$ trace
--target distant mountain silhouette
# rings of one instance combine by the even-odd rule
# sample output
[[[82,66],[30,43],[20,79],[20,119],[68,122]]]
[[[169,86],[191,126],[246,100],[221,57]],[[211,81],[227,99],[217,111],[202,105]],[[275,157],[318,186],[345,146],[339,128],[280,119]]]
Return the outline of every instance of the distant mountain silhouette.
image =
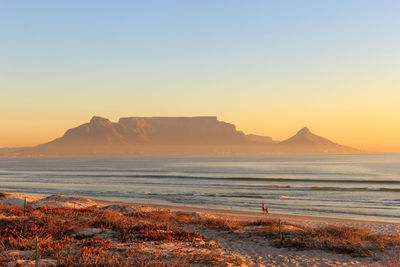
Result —
[[[355,149],[337,144],[327,139],[314,134],[306,127],[304,127],[293,136],[285,140],[278,143],[280,150],[284,152],[303,153],[317,152],[324,153],[341,153],[356,152]]]
[[[357,150],[337,144],[322,137],[313,134],[305,127],[292,137],[281,142],[275,141],[270,137],[250,134],[246,135],[236,129],[235,125],[220,121],[215,117],[211,116],[189,117],[135,117],[121,118],[116,124],[103,117],[94,116],[89,122],[67,130],[63,136],[50,142],[29,148],[0,149],[0,156],[40,157],[57,156],[86,156],[135,155],[166,155],[203,154],[261,154],[284,153],[348,153],[357,152]]]
[[[243,132],[237,131],[234,125],[224,122],[218,121],[216,117],[137,117],[121,118],[118,123],[113,123],[107,119],[95,116],[87,123],[69,130],[61,137],[45,145],[60,144],[91,144],[95,145],[128,144],[142,143],[163,144],[219,144],[242,143],[246,141],[245,136]]]

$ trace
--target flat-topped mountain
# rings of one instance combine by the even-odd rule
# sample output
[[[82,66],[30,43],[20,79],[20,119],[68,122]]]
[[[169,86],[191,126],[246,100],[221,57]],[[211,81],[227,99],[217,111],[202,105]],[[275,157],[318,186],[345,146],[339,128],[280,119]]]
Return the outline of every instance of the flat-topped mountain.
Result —
[[[75,128],[67,130],[64,136],[45,145],[56,144],[72,144],[76,143],[85,144],[105,145],[118,144],[211,144],[223,144],[242,143],[246,141],[245,135],[241,131],[237,131],[234,125],[217,120],[217,117],[137,117],[121,118],[117,123],[113,123],[107,119],[95,116],[89,122]]]
[[[118,122],[112,122],[105,118],[94,116],[89,122],[67,130],[63,136],[52,141],[34,147],[0,151],[0,155],[5,156],[89,156],[98,155],[102,156],[113,155],[158,155],[173,154],[177,155],[190,154],[261,154],[284,153],[350,153],[357,151],[354,149],[340,145],[311,133],[308,128],[304,128],[291,138],[280,142],[274,140],[270,137],[250,134],[246,135],[236,129],[235,125],[221,121],[213,116],[187,117],[136,117],[120,118]]]
[[[245,137],[242,131],[237,131],[235,125],[217,120],[217,117],[153,117],[149,118],[131,117],[129,118],[121,118],[118,123],[123,134],[130,138],[130,141],[145,141],[161,143],[176,143],[180,144],[184,143],[193,144],[220,144],[241,143],[245,141]]]

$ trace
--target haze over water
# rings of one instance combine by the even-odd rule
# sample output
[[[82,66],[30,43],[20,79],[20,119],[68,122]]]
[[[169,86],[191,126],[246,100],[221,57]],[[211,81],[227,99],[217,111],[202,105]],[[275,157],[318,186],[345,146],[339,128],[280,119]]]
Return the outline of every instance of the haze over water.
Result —
[[[368,154],[363,155],[315,155],[281,156],[171,157],[95,158],[19,159],[0,159],[0,191],[41,194],[57,194],[78,195],[107,200],[146,203],[168,204],[261,212],[261,204],[266,203],[272,213],[277,213],[396,222],[400,222],[400,154]]]

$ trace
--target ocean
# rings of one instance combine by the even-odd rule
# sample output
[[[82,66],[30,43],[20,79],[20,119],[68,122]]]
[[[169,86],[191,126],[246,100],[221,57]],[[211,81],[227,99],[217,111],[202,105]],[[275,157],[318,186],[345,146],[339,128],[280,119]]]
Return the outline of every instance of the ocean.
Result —
[[[361,155],[311,155],[231,156],[169,157],[124,157],[102,158],[52,158],[0,159],[0,191],[36,194],[60,194],[86,196],[90,198],[137,203],[179,205],[214,208],[229,210],[256,211],[261,213],[261,206],[264,202],[272,213],[303,215],[394,222],[400,222],[400,154],[365,154]]]

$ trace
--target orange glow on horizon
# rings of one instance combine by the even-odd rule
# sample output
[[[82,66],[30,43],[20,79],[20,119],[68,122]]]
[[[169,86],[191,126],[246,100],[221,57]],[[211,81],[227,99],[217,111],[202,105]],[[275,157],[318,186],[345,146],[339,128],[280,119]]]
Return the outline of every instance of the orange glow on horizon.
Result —
[[[264,120],[260,121],[254,120],[248,121],[239,119],[237,120],[223,118],[219,116],[218,119],[236,125],[237,129],[249,134],[253,134],[269,136],[276,140],[281,141],[292,136],[304,126],[308,126],[313,133],[329,139],[334,142],[359,149],[365,152],[400,152],[400,139],[396,138],[400,135],[400,127],[396,129],[390,125],[378,125],[370,131],[365,131],[361,124],[356,124],[351,128],[345,125],[341,121],[341,126],[332,124],[322,123],[319,126],[314,122],[303,123],[294,121],[287,123],[280,121],[274,122],[278,125],[273,128],[272,123],[266,124]],[[67,129],[76,127],[90,120],[91,116],[90,114],[86,120],[75,120],[72,118],[62,120],[58,118],[54,120],[46,119],[31,121],[20,120],[19,123],[14,122],[14,127],[7,128],[0,133],[0,147],[14,147],[33,146],[51,141],[63,135]],[[104,116],[114,122],[119,119],[114,116],[110,117]],[[390,126],[386,130],[382,126]],[[380,136],[386,136],[382,139]],[[120,117],[126,117],[125,115]]]

